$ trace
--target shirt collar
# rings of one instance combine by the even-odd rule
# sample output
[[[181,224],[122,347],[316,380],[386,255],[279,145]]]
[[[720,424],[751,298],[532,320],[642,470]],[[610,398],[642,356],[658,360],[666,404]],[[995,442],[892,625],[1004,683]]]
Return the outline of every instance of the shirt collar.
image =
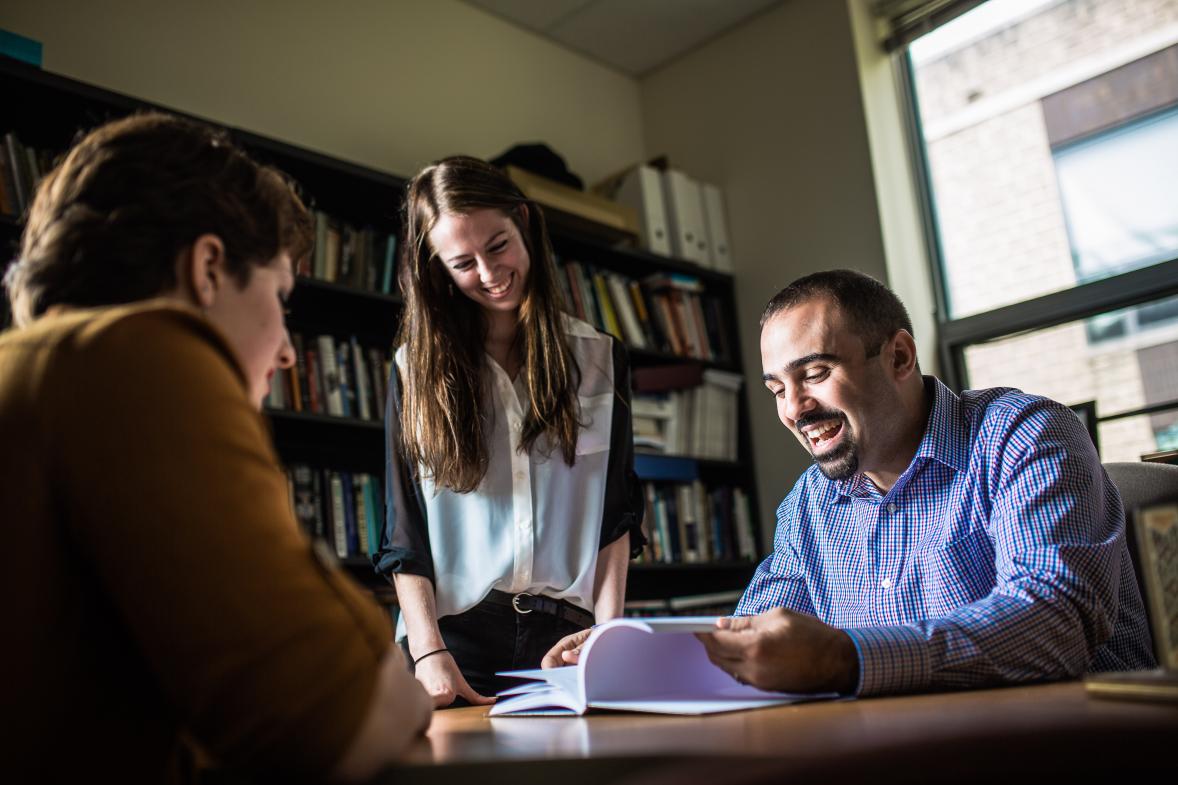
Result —
[[[924,436],[917,449],[913,462],[922,458],[933,459],[959,472],[966,471],[968,464],[969,435],[963,423],[960,398],[938,379],[932,376],[924,376],[925,391],[934,397]]]
[[[909,474],[922,459],[935,460],[959,472],[965,471],[968,464],[969,435],[964,428],[959,397],[934,376],[922,376],[926,396],[932,396],[932,404],[924,434],[911,462],[900,479]],[[851,477],[835,483],[838,490],[843,496],[857,496],[870,495],[875,488],[861,471]]]
[[[596,329],[587,323],[569,315],[569,314],[562,312],[563,324],[565,333],[573,337],[588,338],[593,338],[597,337],[598,333]]]

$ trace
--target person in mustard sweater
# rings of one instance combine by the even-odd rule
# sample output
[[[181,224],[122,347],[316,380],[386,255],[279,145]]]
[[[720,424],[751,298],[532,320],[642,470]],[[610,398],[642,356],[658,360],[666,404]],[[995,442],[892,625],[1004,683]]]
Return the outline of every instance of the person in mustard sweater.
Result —
[[[309,214],[282,175],[251,161],[222,134],[187,120],[152,113],[108,124],[87,135],[41,183],[30,211],[17,262],[4,279],[16,326],[0,337],[0,513],[5,541],[0,564],[7,614],[0,664],[6,683],[5,771],[31,781],[76,781],[105,773],[125,782],[179,781],[193,777],[198,760],[249,774],[308,781],[365,779],[403,754],[429,723],[431,703],[393,644],[387,616],[300,534],[288,504],[285,481],[259,408],[273,371],[292,362],[282,305],[294,284],[291,263],[309,251]]]

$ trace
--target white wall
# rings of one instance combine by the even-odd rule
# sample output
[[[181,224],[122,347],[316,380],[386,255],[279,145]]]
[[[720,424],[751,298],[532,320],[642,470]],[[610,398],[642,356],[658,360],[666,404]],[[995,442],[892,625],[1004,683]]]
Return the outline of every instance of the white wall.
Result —
[[[571,169],[591,183],[643,155],[638,82],[456,0],[55,0],[11,0],[0,4],[0,28],[43,42],[45,68],[80,80],[406,176],[433,159],[458,152],[490,157],[516,142],[543,140],[564,155]]]
[[[734,256],[743,356],[748,387],[762,521],[771,536],[776,506],[811,460],[778,420],[773,404],[761,381],[758,317],[768,298],[796,277],[822,268],[853,267],[886,281],[887,274],[847,3],[834,0],[790,0],[641,80],[645,140],[649,154],[668,153],[672,165],[724,187]]]

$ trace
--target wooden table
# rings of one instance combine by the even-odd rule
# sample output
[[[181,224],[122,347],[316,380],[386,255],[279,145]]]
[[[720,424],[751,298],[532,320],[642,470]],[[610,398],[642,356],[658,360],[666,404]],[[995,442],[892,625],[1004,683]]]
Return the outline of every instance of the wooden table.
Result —
[[[839,781],[905,782],[946,780],[987,782],[1021,780],[1036,773],[1057,781],[1064,775],[1122,774],[1165,765],[1178,772],[1178,704],[1132,702],[1090,698],[1079,681],[979,691],[813,703],[702,717],[679,717],[632,714],[596,714],[584,717],[487,718],[484,707],[436,711],[428,734],[411,753],[413,781],[541,782],[564,785],[576,782],[630,781],[653,782],[701,781],[716,785],[732,782]]]

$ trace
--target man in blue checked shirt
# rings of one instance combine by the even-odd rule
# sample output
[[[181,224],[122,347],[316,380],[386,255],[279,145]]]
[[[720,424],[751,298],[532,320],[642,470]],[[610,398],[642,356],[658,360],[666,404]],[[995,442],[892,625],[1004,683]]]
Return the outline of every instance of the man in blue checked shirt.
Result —
[[[1007,387],[964,392],[959,398],[937,379],[920,375],[909,317],[895,294],[865,274],[842,270],[809,275],[789,285],[770,301],[760,321],[764,384],[775,397],[779,417],[815,460],[778,508],[774,552],[758,568],[732,619],[721,620],[718,632],[700,635],[713,661],[742,681],[765,689],[869,695],[971,687],[1074,677],[1086,672],[1143,668],[1155,665],[1146,620],[1126,544],[1122,503],[1084,429],[1069,408]]]

